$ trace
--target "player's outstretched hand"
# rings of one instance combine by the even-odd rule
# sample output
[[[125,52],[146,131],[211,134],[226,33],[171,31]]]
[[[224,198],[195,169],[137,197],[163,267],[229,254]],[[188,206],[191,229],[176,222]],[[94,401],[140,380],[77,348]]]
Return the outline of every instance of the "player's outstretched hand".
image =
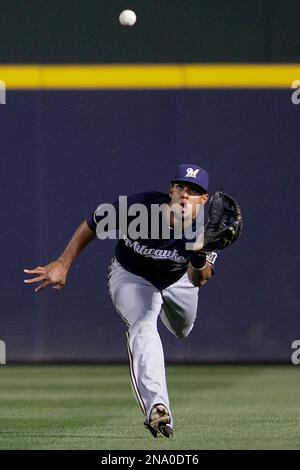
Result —
[[[68,270],[61,260],[58,259],[52,262],[45,266],[38,266],[33,269],[24,269],[24,272],[36,276],[29,279],[25,279],[23,282],[27,284],[40,283],[35,289],[35,293],[49,286],[56,290],[60,290],[65,286]]]

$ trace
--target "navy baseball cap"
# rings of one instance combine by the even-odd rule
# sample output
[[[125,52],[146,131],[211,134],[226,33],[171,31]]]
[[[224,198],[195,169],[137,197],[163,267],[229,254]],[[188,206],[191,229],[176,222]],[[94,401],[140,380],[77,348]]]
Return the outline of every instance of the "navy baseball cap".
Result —
[[[198,166],[194,164],[182,164],[178,166],[174,179],[170,181],[173,183],[178,182],[186,182],[191,183],[196,186],[200,187],[201,190],[207,191],[208,187],[209,178],[208,174],[205,170]]]

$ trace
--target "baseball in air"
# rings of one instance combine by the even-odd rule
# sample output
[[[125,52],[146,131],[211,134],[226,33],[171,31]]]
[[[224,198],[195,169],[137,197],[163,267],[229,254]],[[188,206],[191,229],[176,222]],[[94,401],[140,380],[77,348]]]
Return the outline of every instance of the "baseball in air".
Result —
[[[133,26],[136,22],[136,15],[134,11],[130,10],[126,10],[122,11],[119,17],[119,22],[120,20],[121,25],[126,26]]]

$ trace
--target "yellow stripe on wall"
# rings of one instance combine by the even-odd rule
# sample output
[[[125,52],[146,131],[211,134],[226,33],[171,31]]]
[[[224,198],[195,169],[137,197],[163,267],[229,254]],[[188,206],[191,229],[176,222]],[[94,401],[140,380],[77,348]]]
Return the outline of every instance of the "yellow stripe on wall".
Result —
[[[300,64],[278,64],[266,65],[248,64],[244,65],[216,64],[178,64],[176,65],[10,65],[0,66],[0,80],[5,82],[7,89],[164,89],[197,88],[290,88],[293,81],[300,80]]]

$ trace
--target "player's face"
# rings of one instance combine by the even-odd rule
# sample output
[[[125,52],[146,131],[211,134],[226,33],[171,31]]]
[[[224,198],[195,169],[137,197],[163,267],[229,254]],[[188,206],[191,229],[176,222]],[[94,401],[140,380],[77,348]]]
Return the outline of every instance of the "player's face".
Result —
[[[195,219],[201,205],[205,204],[208,198],[208,194],[202,194],[198,187],[192,184],[186,183],[174,183],[170,190],[169,194],[171,198],[169,205],[175,207],[174,213],[175,217],[183,219]]]

